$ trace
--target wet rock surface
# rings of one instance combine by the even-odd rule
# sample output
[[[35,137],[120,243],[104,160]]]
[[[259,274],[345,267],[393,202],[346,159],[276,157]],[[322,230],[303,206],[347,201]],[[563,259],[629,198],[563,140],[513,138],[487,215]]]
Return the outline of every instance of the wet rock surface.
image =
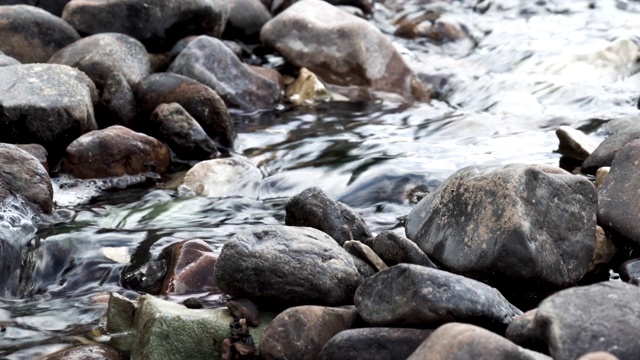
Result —
[[[369,245],[385,262],[389,266],[395,265],[401,263],[407,263],[430,267],[437,268],[423,251],[412,241],[404,237],[390,231],[384,231],[373,238]]]
[[[432,332],[432,330],[403,328],[362,328],[342,331],[333,337],[325,344],[317,358],[323,360],[355,360],[359,359],[382,360],[405,359],[413,353],[420,345]]]
[[[378,273],[365,281],[356,291],[354,299],[359,315],[368,323],[375,326],[391,326],[434,327],[450,322],[468,322],[503,330],[522,312],[510,303],[495,289],[477,281],[442,271],[416,265],[400,264]]]
[[[589,174],[595,174],[599,168],[611,166],[612,162],[619,151],[626,145],[631,142],[640,138],[640,122],[634,121],[630,119],[623,118],[623,119],[614,120],[607,124],[612,134],[602,141],[589,157],[588,156],[582,165],[582,171]]]
[[[350,255],[329,236],[315,229],[273,225],[275,226],[258,226],[236,234],[225,244],[216,263],[215,278],[216,283],[221,290],[229,295],[259,300],[273,300],[301,304],[342,304],[351,302],[356,289],[362,282],[362,275],[358,272]]]
[[[2,163],[2,170],[0,173],[0,200],[4,200],[8,197],[13,196],[20,196],[33,206],[36,213],[51,213],[53,208],[53,191],[50,178],[46,170],[34,156],[16,146],[9,144],[0,143],[0,163]]]
[[[262,174],[259,169],[245,159],[239,158],[227,158],[210,160],[200,162],[194,166],[186,173],[181,186],[181,189],[186,192],[193,192],[194,194],[208,197],[239,196],[251,197],[255,196],[257,187],[262,178]]]
[[[640,286],[640,259],[632,259],[625,262],[620,266],[619,273],[622,280],[631,284]]]
[[[533,321],[538,310],[533,309],[515,318],[509,325],[506,330],[505,337],[514,343],[525,348],[542,353],[548,353],[548,345],[538,332],[538,329],[534,326]]]
[[[173,249],[171,258],[161,291],[161,294],[174,294],[179,295],[192,293],[219,292],[215,284],[214,277],[214,272],[216,260],[216,256],[212,248],[203,241],[198,239],[193,239],[178,243]]]
[[[64,160],[61,166],[62,171],[75,177],[84,179],[93,178],[101,178],[150,173],[161,174],[165,172],[170,162],[169,150],[167,146],[155,139],[146,135],[138,133],[124,127],[116,125],[103,130],[96,130],[81,136],[68,146]]]

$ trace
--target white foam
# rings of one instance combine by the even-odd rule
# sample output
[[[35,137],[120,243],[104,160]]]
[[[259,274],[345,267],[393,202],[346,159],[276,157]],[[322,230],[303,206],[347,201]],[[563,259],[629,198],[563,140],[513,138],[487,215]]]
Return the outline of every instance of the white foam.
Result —
[[[37,218],[32,210],[22,198],[17,196],[9,195],[0,202],[0,238],[14,244],[26,245],[32,239],[36,232],[37,228],[34,222],[37,221]]]
[[[97,179],[78,179],[65,174],[52,179],[53,190],[54,190],[53,200],[56,205],[62,207],[74,206],[87,203],[93,198],[101,194],[102,191],[113,189],[123,189],[129,186],[144,182],[148,178],[154,178],[158,176],[154,174],[140,174],[136,175],[127,175],[120,177],[113,177]]]

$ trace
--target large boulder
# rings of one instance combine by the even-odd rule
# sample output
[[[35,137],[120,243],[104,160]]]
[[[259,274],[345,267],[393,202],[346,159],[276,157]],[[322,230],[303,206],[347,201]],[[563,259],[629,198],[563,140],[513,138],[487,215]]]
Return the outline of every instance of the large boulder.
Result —
[[[232,2],[230,16],[222,37],[235,40],[240,40],[251,43],[259,43],[259,36],[262,26],[269,21],[272,17],[269,11],[260,0],[236,0]]]
[[[514,318],[523,313],[511,304],[494,288],[471,279],[439,270],[411,264],[400,264],[380,272],[366,280],[356,291],[354,299],[359,315],[368,323],[375,326],[408,326],[433,327],[455,321],[473,323],[492,328],[504,330]]]
[[[0,6],[0,51],[16,59],[22,63],[44,63],[57,51],[79,39],[79,34],[67,23],[63,20],[42,9],[27,5],[14,5],[12,6]]]
[[[640,225],[638,221],[640,217],[640,205],[635,199],[640,187],[640,170],[636,165],[640,158],[640,138],[629,143],[620,150],[613,161],[610,171],[602,184],[598,189],[598,220],[602,226],[611,229],[630,240],[636,245],[640,244]]]
[[[290,226],[303,226],[315,228],[324,232],[332,237],[341,245],[346,241],[351,240],[364,240],[373,236],[361,216],[355,211],[346,205],[337,201],[330,199],[324,191],[317,187],[311,187],[296,195],[289,199],[285,206],[286,214],[285,223]]]
[[[282,303],[309,304],[325,304],[330,305],[351,303],[356,290],[363,280],[363,276],[359,273],[352,257],[329,236],[318,230],[310,228],[280,226],[276,225],[268,226],[264,225],[251,228],[234,235],[223,247],[216,264],[215,276],[216,285],[224,292],[232,296],[278,301]]]
[[[220,40],[209,36],[201,36],[188,44],[180,53],[169,67],[168,71],[192,78],[212,88],[226,103],[230,107],[238,108],[249,111],[260,109],[271,108],[278,100],[280,96],[279,86],[275,82],[252,71]]]
[[[86,0],[72,0],[66,6],[61,17],[82,34],[94,34],[108,32],[113,32],[127,34],[141,41],[152,52],[168,51],[179,40],[189,35],[204,34],[219,37],[223,31],[230,12],[230,2],[223,0],[112,0],[108,1]]]
[[[5,54],[1,51],[0,52],[0,67],[4,66],[17,65],[21,64],[18,60]]]
[[[321,0],[303,0],[296,3],[264,25],[261,31],[261,40],[267,45],[275,49],[294,65],[307,68],[329,83],[345,86],[365,86],[375,90],[398,93],[406,97],[421,100],[428,100],[428,95],[412,71],[406,64],[389,39],[384,36],[374,25]]]
[[[442,183],[438,189],[423,199],[410,213],[406,222],[406,234],[435,262],[448,270],[490,283],[495,286],[513,289],[528,287],[541,288],[567,286],[577,283],[588,270],[594,254],[596,239],[596,221],[597,199],[595,186],[585,177],[574,175],[555,167],[539,165],[512,164],[505,166],[472,166],[459,170]]]
[[[419,345],[433,332],[430,330],[422,329],[400,328],[361,328],[342,331],[329,340],[322,349],[317,358],[323,360],[357,360],[361,359],[376,360],[384,360],[405,359],[414,352]]]
[[[34,207],[37,213],[51,213],[53,206],[53,191],[51,181],[47,172],[38,160],[34,156],[23,150],[13,145],[0,143],[0,162],[2,170],[0,173],[0,201],[12,196],[17,196],[21,197]]]
[[[224,102],[217,93],[207,86],[197,81],[181,75],[170,73],[157,73],[144,78],[135,88],[135,93],[140,112],[143,127],[154,126],[149,121],[151,115],[160,104],[178,103],[196,120],[211,139],[216,141],[221,146],[225,148],[232,148],[236,135],[233,123],[228,110]]]
[[[0,67],[0,141],[12,143],[37,143],[43,145],[54,158],[62,155],[67,145],[81,135],[98,127],[94,119],[93,104],[97,99],[96,89],[92,81],[83,73],[68,66],[48,64],[30,64]]]
[[[402,263],[407,263],[436,268],[436,267],[426,254],[412,241],[404,237],[390,231],[383,231],[370,241],[369,245],[373,250],[386,264],[390,266]]]
[[[640,288],[626,283],[609,281],[586,286],[567,289],[550,296],[541,303],[534,319],[534,325],[549,345],[549,350],[552,357],[558,360],[575,359],[586,353],[598,351],[607,351],[622,360],[629,359],[637,359],[640,349],[640,342],[636,336],[640,331],[640,304],[637,300],[640,296]]]
[[[150,173],[163,174],[167,169],[170,163],[170,156],[168,147],[159,141],[144,134],[138,133],[124,127],[115,125],[102,130],[98,130],[87,133],[75,140],[68,146],[65,157],[61,166],[61,171],[78,178],[101,178]]]

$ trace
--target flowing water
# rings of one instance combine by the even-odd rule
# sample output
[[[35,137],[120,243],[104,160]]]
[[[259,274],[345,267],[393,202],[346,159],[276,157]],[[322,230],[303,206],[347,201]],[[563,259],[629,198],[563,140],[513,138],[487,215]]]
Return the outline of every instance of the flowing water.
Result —
[[[55,179],[56,214],[34,225],[19,204],[0,212],[0,235],[19,242],[27,250],[19,269],[9,274],[6,268],[0,281],[18,283],[17,291],[0,293],[0,359],[30,359],[72,344],[101,340],[92,329],[99,325],[105,310],[106,293],[113,290],[133,298],[137,294],[120,286],[119,277],[128,260],[142,262],[157,255],[163,247],[183,239],[202,238],[218,251],[231,235],[255,224],[281,224],[284,220],[284,204],[287,198],[310,186],[319,186],[331,196],[352,205],[362,214],[374,233],[389,229],[402,232],[402,217],[412,209],[406,191],[421,183],[431,190],[455,170],[474,164],[540,163],[558,165],[560,157],[554,130],[563,124],[581,128],[601,140],[605,135],[599,126],[608,119],[635,114],[640,82],[636,70],[640,3],[608,0],[554,2],[515,0],[496,0],[484,14],[474,10],[475,2],[430,3],[418,0],[378,2],[373,22],[392,39],[415,72],[437,78],[438,99],[428,104],[406,104],[396,100],[323,103],[314,107],[285,107],[258,114],[236,115],[239,134],[234,156],[244,156],[261,170],[265,178],[255,191],[243,197],[210,198],[187,196],[164,186],[137,186],[122,190],[99,191],[109,187],[121,188],[136,178],[78,183],[68,179]],[[415,17],[426,11],[443,11],[442,19],[464,25],[471,37],[442,45],[423,38],[409,40],[393,37],[394,21],[402,16]],[[200,294],[214,303],[215,297]]]

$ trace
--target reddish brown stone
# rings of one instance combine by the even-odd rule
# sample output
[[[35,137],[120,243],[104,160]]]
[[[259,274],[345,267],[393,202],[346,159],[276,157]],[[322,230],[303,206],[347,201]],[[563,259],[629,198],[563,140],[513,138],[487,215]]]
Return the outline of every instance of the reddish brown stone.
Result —
[[[219,292],[214,280],[214,272],[216,257],[212,248],[203,241],[198,239],[194,239],[181,242],[173,248],[171,263],[161,291],[162,294],[180,294],[210,292]]]

